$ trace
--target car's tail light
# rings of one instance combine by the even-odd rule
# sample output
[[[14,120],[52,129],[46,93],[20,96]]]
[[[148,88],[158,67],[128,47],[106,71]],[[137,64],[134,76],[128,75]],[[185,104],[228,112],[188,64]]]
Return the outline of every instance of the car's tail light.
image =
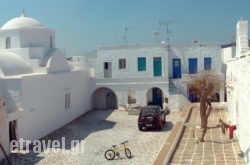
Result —
[[[142,119],[138,118],[138,122],[141,122],[141,120]]]

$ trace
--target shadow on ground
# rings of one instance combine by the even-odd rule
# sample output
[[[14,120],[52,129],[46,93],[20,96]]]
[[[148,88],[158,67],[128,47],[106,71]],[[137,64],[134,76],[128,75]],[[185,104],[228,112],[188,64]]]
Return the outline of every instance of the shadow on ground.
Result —
[[[71,150],[72,146],[71,142],[72,140],[77,141],[81,141],[87,137],[89,135],[94,132],[108,129],[112,129],[115,125],[117,123],[110,121],[106,120],[108,117],[114,110],[92,110],[84,114],[67,124],[56,130],[44,137],[39,140],[41,143],[39,144],[43,144],[44,143],[47,147],[53,141],[59,141],[60,145],[60,147],[56,147],[65,150]],[[37,149],[38,143],[33,144],[33,142],[27,150],[28,151],[29,149],[29,152],[24,154],[18,153],[13,153],[9,155],[9,160],[11,161],[12,165],[33,165],[37,163],[43,159],[43,157],[39,156],[40,153],[34,152],[33,153],[35,146]],[[4,160],[0,161],[0,165],[8,165],[8,164],[7,160],[3,159]],[[41,152],[45,152],[43,151],[47,148],[41,148]],[[61,145],[64,143],[65,143],[65,145]],[[45,145],[41,145],[42,147]]]

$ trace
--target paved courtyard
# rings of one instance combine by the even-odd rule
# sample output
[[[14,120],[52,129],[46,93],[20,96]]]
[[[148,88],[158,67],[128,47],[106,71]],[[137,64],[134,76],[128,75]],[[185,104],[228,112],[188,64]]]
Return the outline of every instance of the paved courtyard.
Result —
[[[62,147],[52,148],[45,149],[40,153],[33,152],[36,145],[30,148],[30,152],[25,154],[19,153],[13,154],[9,157],[13,165],[58,165],[97,165],[104,164],[109,165],[118,164],[149,165],[153,164],[163,145],[169,135],[174,124],[179,118],[181,111],[174,111],[165,117],[167,121],[162,131],[149,130],[142,132],[137,129],[137,115],[128,115],[126,111],[110,110],[93,110],[81,116],[75,120],[40,140],[46,141],[45,145],[48,145],[49,140],[54,141],[59,141]],[[129,140],[128,147],[130,148],[132,155],[131,159],[126,158],[125,154],[123,152],[120,157],[110,161],[106,160],[104,156],[105,150],[109,149],[111,145],[120,143],[126,140]],[[72,140],[79,140],[80,144],[71,145]],[[62,146],[64,139],[65,141],[65,146]],[[1,162],[7,165],[7,163]]]
[[[224,121],[227,121],[227,111],[224,109],[216,109],[212,110],[210,115],[208,119],[208,130],[206,134],[204,143],[196,141],[196,138],[201,138],[202,130],[195,127],[200,126],[200,114],[198,108],[194,108],[191,112],[189,120],[185,123],[182,137],[179,142],[176,150],[169,164],[188,165],[242,165],[246,164],[243,157],[242,158],[242,153],[239,146],[237,137],[234,134],[234,138],[231,140],[229,139],[228,130],[223,134],[220,127],[218,126],[220,118]]]

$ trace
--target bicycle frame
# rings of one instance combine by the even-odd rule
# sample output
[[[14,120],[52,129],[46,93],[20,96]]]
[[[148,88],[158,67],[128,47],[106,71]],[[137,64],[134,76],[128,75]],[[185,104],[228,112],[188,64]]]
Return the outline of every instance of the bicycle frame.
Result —
[[[125,144],[120,144],[120,145],[113,147],[113,148],[116,154],[117,153],[118,153],[126,149],[127,148]]]

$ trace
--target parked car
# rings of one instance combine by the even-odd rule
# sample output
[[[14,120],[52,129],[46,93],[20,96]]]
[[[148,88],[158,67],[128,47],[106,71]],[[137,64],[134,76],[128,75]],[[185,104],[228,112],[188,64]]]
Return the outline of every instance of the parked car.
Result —
[[[165,113],[161,108],[160,106],[154,105],[148,105],[150,106],[146,106],[142,107],[138,118],[138,127],[140,131],[144,130],[148,128],[157,128],[158,130],[162,130],[162,128],[165,123]]]

